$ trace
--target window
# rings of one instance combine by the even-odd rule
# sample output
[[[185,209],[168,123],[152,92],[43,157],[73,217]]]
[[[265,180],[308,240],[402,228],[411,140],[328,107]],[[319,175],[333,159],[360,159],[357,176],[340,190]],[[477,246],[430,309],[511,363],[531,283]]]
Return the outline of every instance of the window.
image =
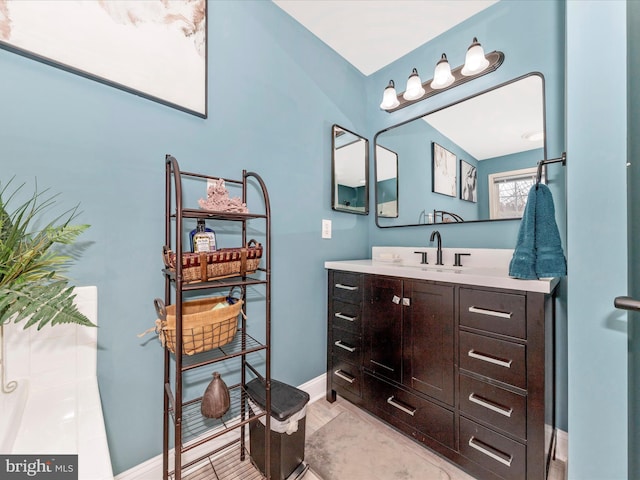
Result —
[[[518,218],[523,216],[530,188],[536,183],[537,167],[497,173],[488,175],[489,191],[490,219],[497,219]]]

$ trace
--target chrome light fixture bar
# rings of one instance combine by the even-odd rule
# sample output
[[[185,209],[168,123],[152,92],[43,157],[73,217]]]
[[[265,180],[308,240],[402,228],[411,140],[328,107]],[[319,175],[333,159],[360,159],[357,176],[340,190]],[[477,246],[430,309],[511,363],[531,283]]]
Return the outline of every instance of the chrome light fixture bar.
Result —
[[[443,53],[435,68],[434,78],[421,83],[416,67],[412,72],[408,79],[406,91],[401,93],[396,93],[393,79],[385,89],[383,99],[380,108],[390,113],[414,104],[438,93],[460,85],[498,69],[504,61],[504,53],[496,50],[485,55],[479,41],[475,37],[467,52],[465,64],[451,70],[445,53]]]

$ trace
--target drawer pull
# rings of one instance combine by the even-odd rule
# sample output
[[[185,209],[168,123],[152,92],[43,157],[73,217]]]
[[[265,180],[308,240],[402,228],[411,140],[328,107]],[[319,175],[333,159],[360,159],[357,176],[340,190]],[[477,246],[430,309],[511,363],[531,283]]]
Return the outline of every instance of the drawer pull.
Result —
[[[504,408],[497,405],[472,393],[468,396],[468,400],[472,402],[477,404],[483,407],[491,410],[507,417],[511,417],[513,410],[512,408]]]
[[[356,318],[357,317],[350,317],[341,313],[342,312],[338,312],[334,314],[335,317],[352,322],[354,322]]]
[[[511,466],[512,461],[513,457],[510,455],[506,455],[481,442],[477,440],[473,436],[468,440],[468,445],[473,448],[487,456],[509,467]]]
[[[334,372],[335,375],[351,384],[355,383],[356,378],[349,375],[343,372],[341,372],[343,371],[339,369],[335,371]]]
[[[341,340],[337,340],[339,341],[335,341],[334,344],[335,345],[339,347],[352,353],[353,352],[355,352],[356,348],[357,347],[351,347],[345,344],[343,344]]]
[[[394,401],[394,396],[392,396],[387,399],[387,403],[400,410],[412,416],[414,416],[417,409],[415,408],[406,406],[402,404],[395,400]]]
[[[370,360],[370,362],[378,366],[386,369],[392,372],[396,371],[392,368],[376,361],[372,360]]]
[[[511,368],[512,360],[507,361],[499,359],[489,356],[477,353],[473,349],[468,351],[468,355],[469,357],[497,365],[507,368]]]
[[[492,316],[509,319],[512,317],[512,312],[503,312],[479,308],[471,305],[468,309],[469,312],[483,315]]]
[[[336,289],[337,288],[346,290],[350,291],[354,291],[358,290],[358,286],[352,286],[346,285],[339,283],[335,284]]]

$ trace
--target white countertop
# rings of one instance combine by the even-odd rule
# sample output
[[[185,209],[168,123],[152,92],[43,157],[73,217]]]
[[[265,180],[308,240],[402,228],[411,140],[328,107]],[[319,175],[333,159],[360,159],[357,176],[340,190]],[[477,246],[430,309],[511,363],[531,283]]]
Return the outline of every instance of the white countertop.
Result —
[[[481,286],[544,293],[551,293],[559,282],[557,277],[534,280],[526,280],[511,278],[508,274],[508,266],[513,250],[501,249],[442,249],[444,266],[435,266],[436,249],[420,247],[373,247],[371,259],[332,261],[325,262],[325,268],[329,269],[371,274]],[[462,267],[453,267],[454,253],[471,253],[471,255],[462,257]],[[427,251],[429,264],[420,264],[421,256],[416,251]]]

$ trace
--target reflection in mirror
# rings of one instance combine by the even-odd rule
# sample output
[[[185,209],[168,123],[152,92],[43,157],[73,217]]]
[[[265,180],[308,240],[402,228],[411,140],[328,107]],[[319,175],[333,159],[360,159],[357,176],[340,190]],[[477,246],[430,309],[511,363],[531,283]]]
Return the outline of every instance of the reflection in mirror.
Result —
[[[378,145],[376,147],[376,208],[377,216],[381,217],[394,218],[398,216],[398,155],[394,152]]]
[[[397,199],[399,207],[395,218],[386,218],[376,208],[376,222],[379,227],[394,227],[420,224],[498,220],[521,218],[529,190],[535,182],[537,162],[546,158],[544,103],[544,81],[541,74],[531,73],[451,105],[379,132],[375,137],[376,153],[376,178],[385,161],[378,158],[383,148],[397,153]],[[455,182],[457,195],[452,196],[435,193],[433,186],[433,143],[443,147],[455,157],[455,178],[450,177],[449,182]],[[380,191],[376,188],[376,203],[380,202]]]
[[[365,215],[368,214],[368,199],[369,195],[368,180],[368,140],[335,124],[332,129],[332,206],[334,210]]]

